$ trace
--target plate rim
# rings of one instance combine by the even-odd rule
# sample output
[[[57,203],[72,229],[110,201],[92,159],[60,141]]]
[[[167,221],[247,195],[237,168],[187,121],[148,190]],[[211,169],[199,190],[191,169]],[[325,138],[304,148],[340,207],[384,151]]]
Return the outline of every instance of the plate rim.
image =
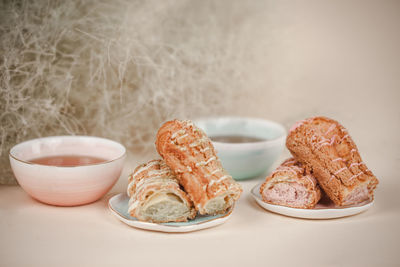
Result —
[[[346,217],[356,215],[363,212],[367,210],[374,204],[374,200],[372,200],[363,205],[359,206],[342,207],[334,208],[307,209],[295,208],[284,206],[267,203],[263,201],[260,194],[258,190],[264,182],[260,182],[253,187],[250,192],[252,196],[256,201],[259,206],[268,211],[286,216],[305,219],[315,219],[319,220],[328,219],[332,219]],[[326,215],[323,214],[328,212],[332,213],[332,216]],[[343,214],[343,211],[348,211],[347,213]],[[292,214],[287,214],[290,212]]]
[[[224,214],[217,218],[211,219],[194,224],[190,225],[167,225],[163,223],[157,223],[147,222],[136,220],[132,220],[128,219],[123,216],[112,206],[111,202],[115,199],[127,194],[125,193],[117,193],[109,198],[108,203],[108,207],[112,214],[118,218],[119,220],[132,227],[147,230],[159,232],[173,232],[177,233],[181,232],[182,233],[195,231],[210,228],[222,224],[229,219],[233,212],[234,205]]]

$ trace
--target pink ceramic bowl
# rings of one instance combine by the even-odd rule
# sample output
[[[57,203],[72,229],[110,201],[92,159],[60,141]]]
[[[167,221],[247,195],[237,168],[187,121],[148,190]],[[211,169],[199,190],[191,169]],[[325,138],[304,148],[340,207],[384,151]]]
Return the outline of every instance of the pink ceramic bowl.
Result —
[[[10,151],[9,156],[12,169],[17,180],[23,189],[32,197],[42,202],[53,205],[64,206],[72,206],[85,204],[93,202],[99,199],[107,193],[117,181],[121,173],[126,155],[126,150],[124,146],[116,142],[102,138],[86,136],[55,136],[30,140],[19,144],[13,147]],[[94,164],[69,167],[50,166],[29,162],[31,159],[55,156],[72,155],[96,157],[106,160],[102,162]]]

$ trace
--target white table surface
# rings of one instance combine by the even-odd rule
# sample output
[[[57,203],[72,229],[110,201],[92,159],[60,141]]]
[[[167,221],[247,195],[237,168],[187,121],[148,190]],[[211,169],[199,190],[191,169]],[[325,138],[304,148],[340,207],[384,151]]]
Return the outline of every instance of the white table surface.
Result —
[[[55,207],[40,203],[31,198],[19,186],[0,186],[0,266],[184,266],[322,266],[389,266],[400,263],[399,247],[400,239],[398,228],[400,224],[399,201],[397,194],[398,187],[385,182],[382,179],[377,191],[375,204],[372,208],[361,214],[346,218],[327,220],[311,220],[291,218],[268,212],[257,205],[250,195],[251,188],[262,180],[260,178],[242,182],[244,193],[237,204],[232,217],[223,225],[195,232],[175,234],[146,231],[130,227],[121,222],[111,214],[107,207],[107,202],[110,197],[125,190],[127,184],[126,175],[138,161],[130,158],[118,182],[110,192],[100,200],[92,204],[76,207]],[[394,178],[385,177],[388,182]]]

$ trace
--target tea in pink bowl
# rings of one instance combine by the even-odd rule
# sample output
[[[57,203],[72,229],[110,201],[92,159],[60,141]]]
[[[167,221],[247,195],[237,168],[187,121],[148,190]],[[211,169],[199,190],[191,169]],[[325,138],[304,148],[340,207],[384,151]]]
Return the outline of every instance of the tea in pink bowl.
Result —
[[[119,178],[121,174],[126,156],[126,150],[124,146],[114,141],[103,138],[87,136],[53,136],[26,141],[16,145],[10,151],[9,155],[11,167],[18,182],[25,192],[35,199],[44,203],[59,206],[73,206],[87,204],[96,201],[105,195],[113,186]]]

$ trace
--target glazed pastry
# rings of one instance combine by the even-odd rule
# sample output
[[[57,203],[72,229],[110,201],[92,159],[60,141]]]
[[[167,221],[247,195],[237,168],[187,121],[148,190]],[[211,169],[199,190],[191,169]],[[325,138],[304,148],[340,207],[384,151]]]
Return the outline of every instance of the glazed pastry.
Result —
[[[153,160],[145,164],[139,165],[130,176],[127,192],[130,198],[128,211],[130,215],[141,221],[145,221],[158,223],[169,222],[179,222],[186,221],[195,217],[196,213],[191,201],[187,195],[180,187],[177,178],[170,168],[161,160]]]
[[[345,128],[336,121],[325,117],[314,117],[297,123],[292,127],[287,138],[286,145],[294,157],[309,168],[318,181],[320,185],[332,201],[339,206],[352,205],[373,199],[373,191],[378,184],[378,180],[362,161],[361,157],[355,144]]]
[[[310,174],[306,172],[306,170],[301,163],[292,158],[290,158],[285,161],[272,173],[267,177],[265,182],[261,186],[260,191],[263,201],[268,203],[296,208],[312,209],[321,198],[321,191],[315,178]]]
[[[164,159],[166,163],[177,175],[182,185],[191,198],[196,208],[200,214],[216,214],[224,212],[234,205],[234,202],[239,198],[242,191],[241,186],[223,169],[210,140],[203,131],[198,128],[190,121],[173,120],[165,123],[159,130],[157,134],[156,145],[158,152]]]

